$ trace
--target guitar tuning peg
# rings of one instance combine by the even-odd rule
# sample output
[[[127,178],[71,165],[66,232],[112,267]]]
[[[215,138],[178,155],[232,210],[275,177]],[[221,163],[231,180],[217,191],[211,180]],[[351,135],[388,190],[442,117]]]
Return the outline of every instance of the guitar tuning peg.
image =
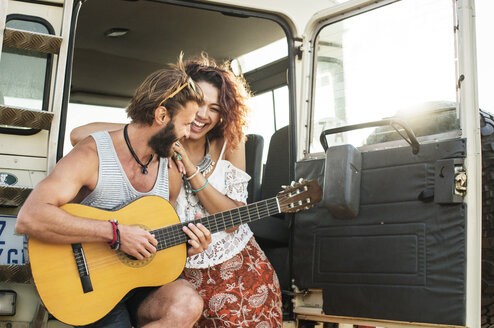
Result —
[[[303,177],[302,179],[301,177],[298,181],[298,183],[303,183],[304,181]]]
[[[283,185],[280,187],[284,190],[285,190],[289,187],[287,185]]]
[[[296,182],[294,181],[292,181],[290,185],[291,186],[293,186],[291,187],[295,186]]]

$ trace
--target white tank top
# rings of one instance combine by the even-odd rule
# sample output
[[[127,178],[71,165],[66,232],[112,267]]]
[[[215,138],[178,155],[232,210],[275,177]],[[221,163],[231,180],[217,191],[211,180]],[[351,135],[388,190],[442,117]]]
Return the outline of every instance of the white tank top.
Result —
[[[149,195],[157,195],[169,201],[168,162],[167,158],[160,158],[158,175],[154,186],[149,192],[143,193],[136,190],[132,185],[128,179],[119,160],[111,138],[107,131],[102,131],[90,135],[96,143],[99,160],[98,182],[95,188],[81,203],[81,204],[112,211],[117,210],[137,199]]]

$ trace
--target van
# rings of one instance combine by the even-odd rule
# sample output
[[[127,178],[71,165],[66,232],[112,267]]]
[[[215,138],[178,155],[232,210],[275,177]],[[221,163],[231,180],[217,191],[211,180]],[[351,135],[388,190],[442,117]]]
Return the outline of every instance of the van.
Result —
[[[494,98],[487,88],[494,82],[489,33],[494,28],[487,15],[493,8],[488,0],[324,0],[296,1],[79,0],[0,0],[0,263],[0,327],[68,327],[49,312],[39,298],[30,271],[26,237],[14,234],[16,215],[32,188],[51,172],[57,161],[71,150],[69,134],[74,127],[94,121],[128,122],[124,110],[138,84],[151,72],[177,59],[182,50],[187,58],[205,51],[219,62],[225,62],[248,82],[252,96],[246,149],[247,171],[253,177],[249,186],[249,203],[275,196],[284,186],[300,179],[317,181],[323,191],[321,202],[304,211],[271,216],[251,224],[251,229],[277,272],[283,293],[283,327],[494,327],[493,215],[494,147]]]

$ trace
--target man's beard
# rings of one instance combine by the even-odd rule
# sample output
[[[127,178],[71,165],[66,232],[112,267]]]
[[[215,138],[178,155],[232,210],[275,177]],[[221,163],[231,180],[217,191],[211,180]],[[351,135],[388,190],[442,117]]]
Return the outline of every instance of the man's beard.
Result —
[[[173,143],[177,141],[178,139],[175,133],[174,123],[172,121],[168,124],[158,132],[152,136],[148,144],[156,153],[160,157],[170,157],[172,154],[172,147]]]

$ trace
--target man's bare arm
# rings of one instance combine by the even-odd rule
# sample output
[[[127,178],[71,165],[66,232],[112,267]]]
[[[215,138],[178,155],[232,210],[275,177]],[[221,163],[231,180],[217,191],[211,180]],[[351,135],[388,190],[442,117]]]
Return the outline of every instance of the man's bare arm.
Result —
[[[26,234],[50,243],[106,242],[111,241],[113,237],[113,227],[109,222],[73,216],[58,207],[71,201],[84,186],[92,190],[96,186],[98,174],[98,158],[93,138],[87,138],[58,163],[53,171],[48,177],[38,184],[26,201],[19,213],[16,224],[16,232]],[[151,256],[156,250],[157,241],[149,232],[136,226],[119,225],[122,251],[139,259]]]
[[[83,186],[94,187],[97,180],[98,168],[98,160],[94,145],[90,145],[91,140],[87,140],[84,144],[77,147],[59,162],[51,174],[37,185],[29,196],[19,212],[16,224],[16,232],[26,234],[42,240],[54,243],[65,243],[99,241],[111,240],[113,233],[109,224],[105,222],[98,222],[94,220],[76,217],[58,208],[71,201]]]

